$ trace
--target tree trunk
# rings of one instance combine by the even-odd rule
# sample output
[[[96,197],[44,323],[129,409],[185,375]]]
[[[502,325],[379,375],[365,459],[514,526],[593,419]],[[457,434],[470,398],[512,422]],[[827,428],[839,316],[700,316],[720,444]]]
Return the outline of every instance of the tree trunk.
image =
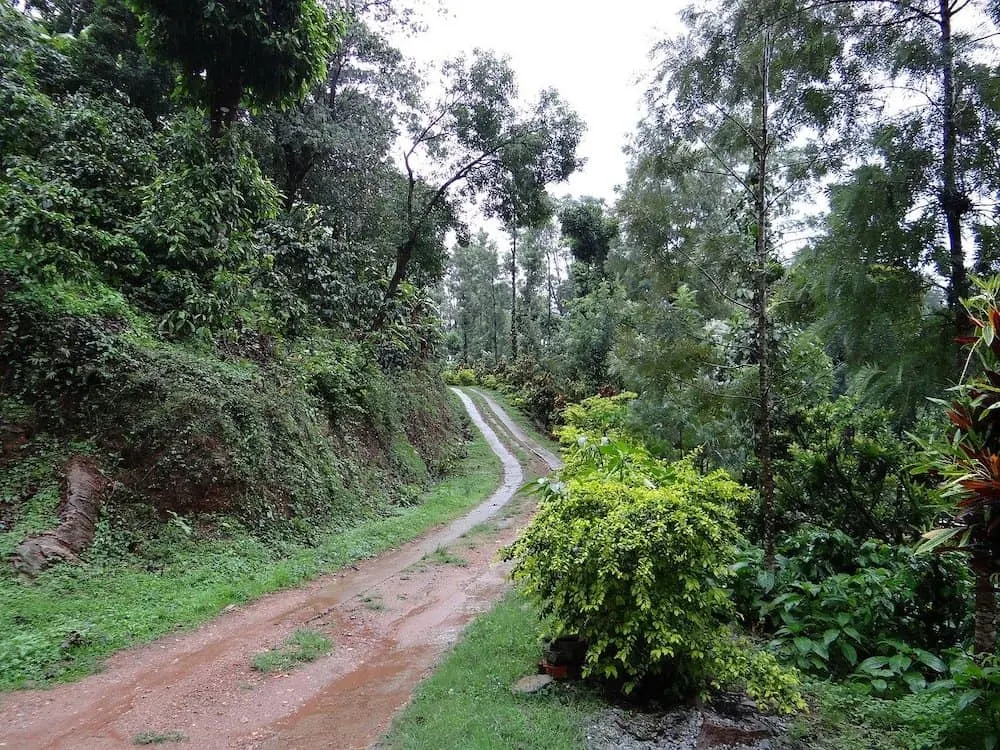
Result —
[[[60,526],[25,540],[16,548],[10,558],[13,566],[21,573],[33,578],[52,565],[61,562],[76,562],[79,555],[92,544],[98,519],[101,495],[108,485],[96,462],[91,457],[73,456],[64,467],[63,500],[60,506]]]
[[[491,282],[491,335],[491,340],[494,358],[494,368],[499,364],[498,337],[497,311],[496,306],[496,283],[495,278]]]
[[[992,568],[992,561],[988,553],[979,552],[972,555],[971,564],[975,579],[974,628],[974,651],[978,659],[993,654],[996,646],[996,595],[991,578]]]
[[[554,302],[553,274],[551,264],[551,257],[549,248],[546,246],[547,300],[546,325],[546,333],[545,340],[547,345],[552,331],[552,310]]]
[[[409,240],[397,247],[395,267],[378,310],[369,331],[378,331],[384,324],[388,314],[389,304],[405,277],[408,265],[412,257],[413,249],[413,242]]]
[[[518,347],[518,343],[516,319],[516,271],[517,229],[515,225],[511,231],[512,242],[511,259],[511,329],[510,333],[511,347],[511,358],[512,362],[517,359]]]
[[[239,104],[243,91],[242,81],[232,80],[212,92],[209,104],[210,126],[210,134],[212,138],[217,138],[233,123],[238,112]]]
[[[772,387],[771,356],[769,341],[770,330],[768,311],[769,277],[767,181],[769,139],[768,125],[769,109],[769,35],[765,32],[762,52],[759,109],[759,142],[756,148],[755,168],[758,180],[754,190],[755,246],[755,290],[754,301],[756,348],[758,367],[758,399],[756,454],[759,474],[758,481],[761,503],[762,536],[764,551],[764,567],[773,570],[775,562],[774,482],[772,460],[771,391]]]
[[[947,305],[952,316],[956,336],[965,335],[965,322],[961,300],[968,295],[968,277],[962,243],[962,216],[971,209],[971,202],[958,185],[956,161],[957,138],[955,117],[956,111],[954,80],[954,55],[951,26],[952,13],[948,0],[939,0],[940,26],[940,50],[942,62],[942,186],[939,199],[945,218],[949,247],[949,274],[947,294]],[[964,359],[958,346],[958,360],[960,371]]]

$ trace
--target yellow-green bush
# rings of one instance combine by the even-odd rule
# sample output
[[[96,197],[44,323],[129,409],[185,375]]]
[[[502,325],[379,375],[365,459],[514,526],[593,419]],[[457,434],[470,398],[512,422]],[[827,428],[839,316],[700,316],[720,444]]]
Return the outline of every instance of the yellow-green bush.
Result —
[[[459,368],[455,370],[444,370],[443,374],[443,378],[446,384],[457,386],[471,386],[477,384],[476,374],[473,370],[466,368]]]
[[[749,500],[750,491],[719,471],[704,476],[696,469],[692,456],[671,464],[652,458],[644,448],[613,431],[603,436],[571,426],[574,440],[566,454],[566,466],[556,478],[544,482],[539,512],[522,537],[505,551],[515,562],[514,575],[541,607],[553,635],[576,635],[588,643],[585,674],[610,680],[628,693],[638,688],[680,697],[700,693],[717,684],[738,685],[767,705],[787,709],[801,705],[794,675],[779,667],[771,655],[757,653],[734,641],[735,621],[729,582],[740,536],[734,521],[736,506]],[[614,404],[594,403],[593,421],[600,423]]]

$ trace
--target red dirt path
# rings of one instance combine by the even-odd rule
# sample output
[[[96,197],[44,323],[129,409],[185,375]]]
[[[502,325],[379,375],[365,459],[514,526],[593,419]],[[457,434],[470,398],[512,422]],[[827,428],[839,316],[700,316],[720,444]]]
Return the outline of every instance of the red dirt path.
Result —
[[[398,549],[293,590],[283,591],[226,613],[190,633],[166,638],[110,657],[105,672],[49,690],[20,691],[4,697],[0,706],[0,747],[21,750],[91,750],[133,747],[133,737],[142,732],[181,732],[189,741],[181,746],[209,750],[216,748],[335,748],[339,750],[368,747],[384,733],[396,711],[408,701],[415,686],[427,675],[471,618],[490,607],[506,589],[505,568],[494,561],[497,548],[513,539],[526,518],[524,512],[499,522],[500,532],[462,539],[460,535],[491,516],[509,501],[524,478],[518,460],[503,446],[463,393],[459,393],[474,420],[504,464],[504,482],[494,495],[461,519]],[[253,655],[282,643],[294,630],[305,627],[325,633],[336,644],[332,654],[287,674],[263,675],[249,668]],[[444,545],[470,563],[465,567],[425,563],[423,557]],[[516,440],[540,457],[543,452],[520,433]]]

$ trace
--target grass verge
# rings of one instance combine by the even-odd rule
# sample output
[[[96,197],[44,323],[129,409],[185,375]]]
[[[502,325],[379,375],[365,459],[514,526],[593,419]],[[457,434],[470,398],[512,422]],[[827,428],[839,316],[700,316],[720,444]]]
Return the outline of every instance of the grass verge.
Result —
[[[309,663],[330,652],[332,645],[331,641],[319,632],[308,629],[298,629],[280,646],[255,655],[251,663],[253,669],[262,673],[287,672],[300,664]]]
[[[427,748],[500,749],[576,750],[584,745],[585,721],[600,705],[594,694],[579,685],[558,683],[532,696],[514,696],[509,688],[522,676],[534,673],[540,650],[538,638],[538,615],[516,591],[470,625],[455,648],[434,675],[419,687],[412,702],[396,719],[390,732],[379,746],[385,750],[423,750]]]
[[[368,519],[345,530],[330,528],[315,547],[293,542],[266,543],[233,525],[223,538],[197,539],[188,528],[168,523],[156,545],[160,551],[155,565],[120,548],[113,531],[103,525],[85,564],[55,566],[30,584],[20,583],[8,567],[0,579],[0,691],[74,679],[93,671],[107,655],[128,646],[149,641],[175,629],[192,627],[217,615],[226,605],[247,602],[270,592],[295,585],[408,541],[434,525],[451,520],[487,497],[500,480],[500,463],[481,436],[470,443],[468,456],[456,465],[454,474],[429,491],[419,504],[399,509],[395,515]]]
[[[517,425],[531,438],[543,447],[559,456],[561,448],[558,442],[548,435],[539,430],[524,413],[521,409],[514,405],[506,395],[498,391],[475,386],[477,389],[487,394],[502,407]],[[482,409],[489,409],[484,403]],[[480,401],[477,399],[477,408]]]

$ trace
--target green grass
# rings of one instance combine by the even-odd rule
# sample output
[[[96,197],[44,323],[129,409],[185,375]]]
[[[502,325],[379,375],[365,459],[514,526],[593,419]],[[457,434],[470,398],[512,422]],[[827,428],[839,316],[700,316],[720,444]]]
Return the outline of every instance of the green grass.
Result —
[[[374,611],[385,611],[387,608],[381,596],[379,595],[369,595],[360,598],[361,603],[368,609]]]
[[[311,662],[329,653],[332,647],[331,641],[319,632],[308,629],[298,629],[280,646],[269,651],[256,654],[253,659],[251,665],[254,670],[265,673],[286,672],[301,664]]]
[[[164,743],[185,741],[187,737],[179,731],[172,730],[163,732],[153,731],[147,731],[136,734],[133,740],[133,744],[138,745],[164,744]]]
[[[481,437],[470,443],[468,456],[454,467],[455,473],[431,489],[419,504],[400,509],[395,515],[368,519],[345,530],[329,529],[315,546],[288,542],[268,544],[240,530],[236,524],[224,532],[227,538],[196,540],[175,523],[162,526],[155,548],[158,552],[155,564],[121,549],[126,545],[106,519],[102,520],[94,546],[85,564],[55,566],[30,584],[21,583],[8,566],[0,566],[0,682],[1,690],[75,679],[98,668],[102,659],[114,651],[151,640],[178,628],[189,628],[213,617],[229,604],[246,602],[276,590],[289,587],[410,540],[432,526],[452,519],[487,497],[500,479],[500,463]]]
[[[454,565],[460,567],[467,567],[469,564],[468,560],[440,545],[434,552],[424,556],[423,560],[431,564],[444,565]]]
[[[411,704],[400,714],[380,747],[395,750],[438,748],[509,750],[513,749],[576,750],[584,746],[584,722],[601,705],[590,691],[577,685],[560,683],[540,693],[528,696],[514,696],[509,689],[521,676],[534,673],[541,653],[537,636],[538,620],[536,612],[516,592],[509,595],[492,610],[472,623],[460,641],[435,674],[419,687]]]
[[[487,394],[504,409],[511,418],[526,434],[540,445],[559,456],[561,447],[558,442],[539,430],[519,408],[513,405],[508,397],[501,392],[476,386],[480,390]],[[484,403],[483,408],[488,409]]]

